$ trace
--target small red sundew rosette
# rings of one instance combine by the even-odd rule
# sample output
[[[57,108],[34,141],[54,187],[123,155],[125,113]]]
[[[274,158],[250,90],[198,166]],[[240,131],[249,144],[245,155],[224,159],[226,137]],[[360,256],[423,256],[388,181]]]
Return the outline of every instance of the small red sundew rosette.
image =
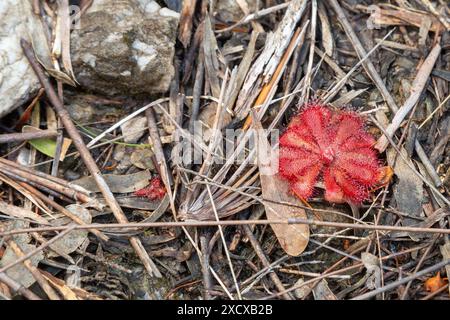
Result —
[[[150,180],[150,184],[146,187],[136,191],[134,194],[135,196],[148,198],[150,200],[158,200],[162,199],[165,195],[166,194],[166,190],[160,178],[159,177],[155,177]]]
[[[292,192],[305,201],[313,195],[315,183],[322,180],[325,190],[325,199],[330,202],[339,203],[347,202],[358,204],[367,199],[370,193],[369,189],[378,183],[381,169],[377,152],[372,148],[376,140],[364,129],[364,121],[356,112],[341,110],[334,110],[327,106],[316,104],[309,104],[296,116],[292,119],[286,131],[280,138],[279,175],[289,182]]]

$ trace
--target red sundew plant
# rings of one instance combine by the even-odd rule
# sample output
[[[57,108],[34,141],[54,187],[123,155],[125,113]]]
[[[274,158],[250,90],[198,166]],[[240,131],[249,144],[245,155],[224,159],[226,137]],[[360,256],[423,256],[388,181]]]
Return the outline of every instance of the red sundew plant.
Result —
[[[161,179],[159,177],[155,177],[150,180],[150,181],[149,185],[144,188],[141,189],[134,192],[134,195],[139,197],[143,197],[147,198],[151,200],[158,200],[162,199],[165,195],[166,194],[166,190],[162,183]]]
[[[369,197],[369,189],[379,182],[381,169],[377,154],[373,147],[375,140],[364,128],[364,120],[355,112],[339,110],[333,111],[330,107],[318,104],[311,104],[306,107],[296,116],[292,119],[286,131],[280,138],[280,151],[279,172],[282,177],[289,181],[292,192],[305,201],[313,195],[315,184],[321,180],[325,189],[325,199],[330,202],[339,203],[347,202],[359,204]]]

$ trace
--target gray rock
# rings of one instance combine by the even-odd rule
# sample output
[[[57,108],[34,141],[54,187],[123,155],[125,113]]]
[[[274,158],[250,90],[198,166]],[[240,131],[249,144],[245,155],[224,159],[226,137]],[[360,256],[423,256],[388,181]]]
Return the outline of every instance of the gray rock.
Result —
[[[103,100],[95,96],[66,90],[64,100],[65,106],[71,117],[78,124],[86,124],[92,122],[103,121],[111,117],[121,117],[123,105],[118,103],[108,104],[113,101],[107,99]]]
[[[179,18],[179,14],[166,8],[162,8],[153,0],[96,0],[80,21],[80,27],[72,32],[71,41],[71,50],[73,67],[77,81],[86,89],[108,95],[118,95],[122,94],[133,95],[163,92],[167,91],[174,73],[173,61],[175,40]]]
[[[94,118],[95,112],[94,108],[92,105],[79,100],[78,100],[66,105],[66,109],[67,109],[70,115],[73,120],[79,123],[86,123],[90,122]]]
[[[44,28],[39,18],[32,13],[31,0],[0,0],[0,117],[1,117],[26,102],[35,95],[40,87],[39,81],[23,53],[20,44],[20,38],[22,37],[32,42],[40,61],[46,65],[50,65],[50,53],[44,31]]]
[[[141,117],[136,117],[132,119],[121,125],[121,130],[124,137],[123,139],[125,143],[137,143],[139,139],[143,136],[146,130],[145,130],[147,123],[147,118],[144,116],[139,116]]]
[[[130,160],[135,167],[142,169],[148,169],[152,170],[154,169],[154,165],[152,159],[153,155],[154,155],[153,151],[149,148],[136,148],[131,155]]]

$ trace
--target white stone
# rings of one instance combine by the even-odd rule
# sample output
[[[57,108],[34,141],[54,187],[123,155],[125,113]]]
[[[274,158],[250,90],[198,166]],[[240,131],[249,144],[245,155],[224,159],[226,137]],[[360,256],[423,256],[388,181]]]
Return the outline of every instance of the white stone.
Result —
[[[135,40],[132,45],[132,47],[134,50],[133,58],[136,60],[138,66],[141,71],[144,71],[147,65],[155,58],[156,58],[157,54],[156,50],[151,46],[138,40]]]
[[[159,10],[159,14],[162,16],[169,17],[173,17],[178,19],[180,18],[180,14],[178,12],[171,10],[167,8],[163,8]]]
[[[22,51],[20,44],[20,40],[22,37],[29,41],[33,40],[33,45],[40,61],[46,65],[50,65],[50,53],[45,36],[43,26],[39,18],[32,13],[31,0],[0,0],[0,118],[14,109],[30,100],[40,87],[38,80]]]
[[[81,56],[82,61],[88,64],[93,68],[95,68],[96,64],[96,57],[94,55],[87,53],[82,55]]]
[[[139,3],[144,12],[148,14],[158,12],[158,11],[161,7],[160,6],[156,1],[152,0],[139,0]]]

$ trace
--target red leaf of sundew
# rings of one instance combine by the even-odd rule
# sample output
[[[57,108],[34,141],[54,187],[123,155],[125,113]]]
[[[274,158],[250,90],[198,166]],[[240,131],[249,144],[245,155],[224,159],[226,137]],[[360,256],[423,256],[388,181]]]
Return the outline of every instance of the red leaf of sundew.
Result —
[[[339,110],[333,110],[327,106],[316,104],[312,104],[305,107],[298,115],[293,118],[286,131],[280,138],[280,153],[279,170],[281,177],[289,181],[292,192],[302,199],[309,199],[314,192],[314,186],[321,179],[325,188],[325,199],[330,202],[340,203],[347,202],[358,204],[365,200],[369,197],[370,189],[379,183],[381,169],[377,154],[373,147],[375,140],[364,128],[364,120],[355,112]]]
[[[150,181],[149,185],[144,188],[141,189],[134,192],[134,195],[140,197],[145,197],[151,200],[158,200],[162,199],[165,195],[166,194],[166,190],[162,183],[161,179],[159,177],[155,177],[150,180]]]

